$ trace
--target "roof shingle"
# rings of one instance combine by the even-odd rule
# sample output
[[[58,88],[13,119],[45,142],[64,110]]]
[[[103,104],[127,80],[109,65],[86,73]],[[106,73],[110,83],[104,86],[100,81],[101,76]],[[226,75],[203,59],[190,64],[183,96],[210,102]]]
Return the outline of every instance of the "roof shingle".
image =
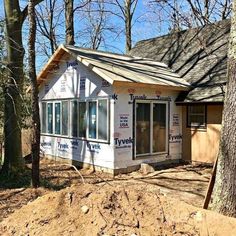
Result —
[[[227,59],[228,43],[230,28],[230,20],[225,20],[213,24],[207,25],[203,27],[186,30],[180,32],[138,42],[132,50],[131,49],[130,55],[151,58],[157,61],[163,62],[177,73],[184,79],[192,85],[192,89],[187,93],[182,94],[177,98],[177,102],[222,102],[224,98],[224,93],[226,81],[227,67]]]

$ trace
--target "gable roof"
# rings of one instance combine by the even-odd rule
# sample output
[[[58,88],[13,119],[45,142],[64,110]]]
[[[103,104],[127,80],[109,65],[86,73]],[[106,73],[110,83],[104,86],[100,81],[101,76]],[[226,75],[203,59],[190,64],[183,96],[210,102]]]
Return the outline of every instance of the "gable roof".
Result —
[[[84,65],[89,68],[98,75],[112,84],[127,83],[139,83],[149,85],[168,86],[175,90],[189,90],[189,83],[182,79],[178,74],[173,72],[169,69],[165,63],[160,62],[156,62],[152,59],[148,59],[105,52],[88,49],[80,48],[73,46],[69,46],[61,45],[56,51],[51,58],[44,68],[38,76],[38,81],[39,85],[45,80],[47,76],[56,66],[59,62],[62,56],[67,53],[78,60]]]
[[[192,88],[188,93],[181,93],[175,102],[223,102],[226,82],[227,66],[227,59],[228,43],[230,28],[230,20],[225,20],[216,23],[204,26],[205,27],[191,29],[169,34],[167,35],[138,42],[131,51],[129,54],[135,56],[148,57],[167,64],[171,69],[180,75],[184,79],[191,84]]]

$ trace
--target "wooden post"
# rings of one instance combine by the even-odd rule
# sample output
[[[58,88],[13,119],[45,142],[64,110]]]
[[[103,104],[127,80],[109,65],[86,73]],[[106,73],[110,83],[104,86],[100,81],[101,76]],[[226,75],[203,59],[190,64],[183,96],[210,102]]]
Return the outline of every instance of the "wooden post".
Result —
[[[207,209],[210,201],[214,186],[215,182],[216,172],[217,163],[218,159],[218,155],[217,154],[216,160],[215,160],[212,172],[212,175],[210,179],[210,183],[209,181],[207,192],[204,200],[203,209]]]

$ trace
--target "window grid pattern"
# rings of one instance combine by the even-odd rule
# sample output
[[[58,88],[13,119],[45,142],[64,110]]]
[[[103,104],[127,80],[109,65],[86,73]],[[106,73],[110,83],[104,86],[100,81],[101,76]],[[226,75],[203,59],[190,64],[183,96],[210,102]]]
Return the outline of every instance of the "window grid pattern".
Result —
[[[41,103],[41,116],[42,124],[41,131],[43,134],[58,135],[62,136],[78,138],[94,141],[104,141],[108,142],[109,136],[109,100],[106,98],[97,99],[84,101],[77,100],[55,101],[46,101]]]

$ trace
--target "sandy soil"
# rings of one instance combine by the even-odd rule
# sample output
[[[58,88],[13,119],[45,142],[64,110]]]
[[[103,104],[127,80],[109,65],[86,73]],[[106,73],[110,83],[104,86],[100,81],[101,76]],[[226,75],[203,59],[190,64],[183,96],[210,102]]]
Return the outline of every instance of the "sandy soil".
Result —
[[[93,173],[88,169],[79,170],[84,179],[85,184],[78,173],[68,166],[55,164],[44,160],[41,165],[41,172],[45,187],[34,190],[29,188],[13,189],[0,189],[0,235],[134,235],[235,235],[236,229],[236,219],[225,217],[210,211],[199,209],[202,205],[210,175],[211,169],[203,166],[180,166],[157,171],[146,175],[139,172],[113,177],[103,173]]]

